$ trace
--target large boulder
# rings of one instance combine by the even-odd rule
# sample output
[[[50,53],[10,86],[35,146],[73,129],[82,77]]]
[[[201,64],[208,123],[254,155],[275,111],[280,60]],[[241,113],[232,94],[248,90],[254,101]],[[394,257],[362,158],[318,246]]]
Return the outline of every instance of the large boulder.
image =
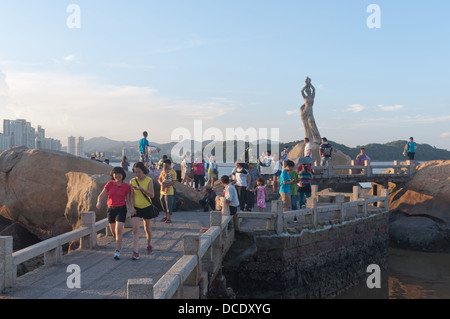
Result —
[[[31,150],[24,147],[16,147],[0,153],[0,215],[10,220],[27,224],[51,227],[64,227],[69,225],[64,215],[67,202],[67,185],[66,172],[83,172],[89,174],[109,174],[112,167],[98,162],[61,152],[35,150]]]
[[[332,157],[332,162],[334,166],[345,165],[351,165],[351,158],[339,150],[333,152]],[[304,157],[304,149],[305,145],[304,142],[300,142],[289,152],[288,157],[289,159],[294,160],[300,157]],[[311,143],[312,151],[312,155],[315,161],[320,162],[320,156],[319,151],[320,145],[316,143]],[[347,169],[344,173],[348,173]],[[339,173],[341,172],[336,172]]]
[[[392,217],[390,225],[390,237],[391,245],[396,247],[427,251],[450,251],[450,161],[430,161],[417,166],[415,175],[405,186],[389,183],[389,208],[392,213]]]
[[[399,186],[391,183],[390,186],[389,206],[390,210],[396,210],[401,211],[409,215],[428,215],[439,219],[450,224],[450,160],[445,161],[430,161],[422,164],[416,167],[416,172],[413,178],[404,186]]]

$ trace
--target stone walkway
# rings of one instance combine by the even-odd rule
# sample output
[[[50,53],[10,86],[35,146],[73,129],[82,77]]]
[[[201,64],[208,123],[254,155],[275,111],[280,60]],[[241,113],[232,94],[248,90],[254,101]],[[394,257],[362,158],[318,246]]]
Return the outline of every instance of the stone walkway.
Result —
[[[167,224],[158,220],[163,216],[158,219],[153,220],[152,231],[152,239],[153,253],[148,255],[145,251],[146,243],[145,233],[142,226],[140,233],[140,260],[131,260],[132,248],[132,233],[131,228],[125,228],[120,260],[113,260],[114,242],[112,237],[104,235],[98,238],[98,247],[93,250],[87,250],[79,249],[70,254],[64,256],[63,263],[47,267],[42,267],[17,278],[15,286],[0,294],[0,299],[7,298],[32,299],[97,299],[126,298],[128,279],[139,278],[152,278],[155,283],[172,267],[183,254],[183,235],[190,233],[199,233],[203,229],[208,228],[210,223],[210,212],[175,212],[172,218],[173,223]],[[67,281],[72,272],[67,272],[68,265],[77,264],[81,270],[81,288],[68,288]]]

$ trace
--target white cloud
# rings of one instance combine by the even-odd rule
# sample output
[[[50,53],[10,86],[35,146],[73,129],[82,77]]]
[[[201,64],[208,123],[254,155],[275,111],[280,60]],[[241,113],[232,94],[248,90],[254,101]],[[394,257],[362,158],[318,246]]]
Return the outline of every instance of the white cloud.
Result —
[[[113,85],[105,83],[99,78],[84,76],[78,76],[54,72],[33,72],[5,71],[4,82],[0,86],[0,106],[2,118],[23,118],[31,122],[33,127],[40,125],[46,130],[46,136],[61,139],[64,143],[68,135],[89,137],[104,136],[118,140],[130,140],[137,139],[141,131],[145,129],[153,132],[153,136],[160,135],[161,140],[167,140],[171,130],[178,126],[185,126],[187,122],[196,119],[216,119],[235,109],[237,104],[223,98],[206,98],[199,101],[184,99],[176,99],[159,95],[156,88],[125,85]]]
[[[357,113],[362,111],[366,108],[365,107],[359,104],[351,104],[353,105],[349,105],[347,109],[344,110],[348,112],[353,112]]]
[[[385,106],[384,106],[380,104],[379,103],[378,107],[380,110],[385,111],[393,111],[398,110],[404,108],[404,105]]]
[[[299,110],[288,110],[287,112],[286,110],[286,114],[290,116],[291,115],[299,115]]]

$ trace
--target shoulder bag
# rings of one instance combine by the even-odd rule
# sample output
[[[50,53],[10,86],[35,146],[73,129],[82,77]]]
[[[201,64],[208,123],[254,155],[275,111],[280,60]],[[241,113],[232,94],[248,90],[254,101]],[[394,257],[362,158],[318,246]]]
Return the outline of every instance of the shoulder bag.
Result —
[[[151,214],[151,219],[158,217],[160,212],[156,205],[153,205],[151,199],[141,190],[142,195],[148,200],[150,204]],[[139,188],[139,186],[140,186],[137,178],[135,178],[135,181]]]

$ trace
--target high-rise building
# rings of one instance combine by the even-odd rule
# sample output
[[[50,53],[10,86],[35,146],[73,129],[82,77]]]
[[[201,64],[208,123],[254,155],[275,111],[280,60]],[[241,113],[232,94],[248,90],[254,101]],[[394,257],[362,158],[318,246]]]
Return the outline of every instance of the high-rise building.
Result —
[[[55,150],[60,151],[61,149],[61,144],[59,140],[49,139],[45,139],[45,131],[39,125],[37,130],[31,126],[31,123],[23,119],[10,120],[4,119],[3,122],[3,134],[0,134],[0,152],[10,148],[18,146],[25,146],[30,149],[36,148],[41,149]]]
[[[72,136],[68,137],[68,140],[67,153],[74,155],[76,155],[76,138]]]
[[[83,157],[85,156],[84,149],[84,137],[80,137],[82,136],[76,138],[75,147],[76,145],[76,152],[75,152],[77,156]]]

